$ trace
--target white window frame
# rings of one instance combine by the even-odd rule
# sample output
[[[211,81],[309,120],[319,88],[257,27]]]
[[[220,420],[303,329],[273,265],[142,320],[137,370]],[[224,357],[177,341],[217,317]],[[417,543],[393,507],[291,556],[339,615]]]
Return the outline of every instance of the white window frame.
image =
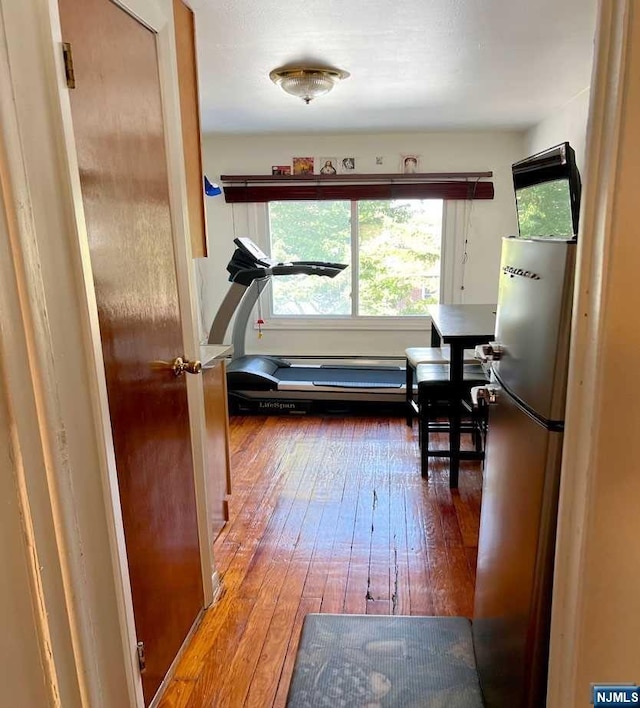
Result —
[[[373,331],[396,330],[424,330],[426,315],[404,316],[329,315],[323,316],[305,317],[296,315],[274,315],[271,308],[271,297],[264,296],[262,305],[263,330],[346,330]],[[440,284],[439,303],[456,302],[456,280],[460,279],[460,268],[454,267],[462,256],[462,243],[457,244],[456,232],[461,233],[456,227],[464,222],[464,202],[455,200],[443,200]],[[248,228],[250,237],[269,254],[270,251],[269,216],[268,203],[253,203],[248,205]],[[352,240],[352,262],[351,269],[356,268],[355,277],[357,277],[357,246]],[[351,200],[351,215],[353,220],[355,211],[355,202],[368,200]],[[358,298],[357,288],[352,297]]]

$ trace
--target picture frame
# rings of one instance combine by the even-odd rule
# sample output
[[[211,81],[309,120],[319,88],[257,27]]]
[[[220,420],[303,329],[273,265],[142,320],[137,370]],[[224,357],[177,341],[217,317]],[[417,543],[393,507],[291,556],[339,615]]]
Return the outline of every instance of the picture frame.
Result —
[[[314,157],[293,157],[293,174],[297,175],[314,174]]]
[[[420,172],[420,156],[412,153],[413,154],[403,154],[401,157],[401,169],[400,171],[404,174],[412,174]]]
[[[348,156],[340,158],[339,163],[339,171],[342,173],[351,173],[355,171],[356,167],[356,158],[352,156]]]
[[[271,174],[274,176],[282,176],[291,175],[291,165],[273,165],[271,168]]]
[[[334,175],[338,173],[338,159],[335,157],[319,157],[317,165],[318,169],[318,174],[325,175]]]

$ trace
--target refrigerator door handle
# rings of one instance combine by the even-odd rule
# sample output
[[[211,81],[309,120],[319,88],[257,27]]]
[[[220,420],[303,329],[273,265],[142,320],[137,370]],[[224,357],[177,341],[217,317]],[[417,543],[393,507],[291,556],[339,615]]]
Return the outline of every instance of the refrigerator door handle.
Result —
[[[501,359],[504,352],[503,346],[497,342],[493,341],[487,344],[483,344],[475,346],[475,352],[474,357],[484,363],[488,363],[492,361],[497,361]]]
[[[499,386],[491,384],[486,385],[471,387],[471,396],[473,407],[476,408],[483,406],[497,404],[498,400],[498,392],[501,388]]]

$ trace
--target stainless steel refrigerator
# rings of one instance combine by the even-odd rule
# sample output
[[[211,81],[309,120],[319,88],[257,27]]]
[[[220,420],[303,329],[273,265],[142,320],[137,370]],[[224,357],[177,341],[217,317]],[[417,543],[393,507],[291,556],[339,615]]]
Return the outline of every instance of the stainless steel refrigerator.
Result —
[[[492,390],[484,472],[473,627],[473,635],[479,676],[487,708],[539,708],[545,704],[551,597],[568,364],[569,337],[575,261],[576,241],[506,238],[503,242],[495,343],[488,351],[491,362]]]

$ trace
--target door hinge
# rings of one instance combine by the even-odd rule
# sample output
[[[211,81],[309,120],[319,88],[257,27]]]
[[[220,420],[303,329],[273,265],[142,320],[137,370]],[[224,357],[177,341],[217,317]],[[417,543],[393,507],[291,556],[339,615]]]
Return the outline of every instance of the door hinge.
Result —
[[[75,76],[74,72],[73,59],[71,47],[71,43],[62,43],[64,66],[67,87],[71,89],[76,88]]]
[[[144,642],[140,641],[137,644],[137,651],[140,673],[144,673],[146,666],[146,662]]]

